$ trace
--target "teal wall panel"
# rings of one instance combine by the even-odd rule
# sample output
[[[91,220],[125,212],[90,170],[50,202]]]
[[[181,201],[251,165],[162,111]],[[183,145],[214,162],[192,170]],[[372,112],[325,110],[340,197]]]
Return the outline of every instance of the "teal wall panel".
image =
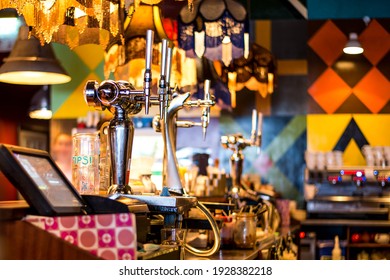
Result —
[[[390,1],[386,0],[369,0],[371,1],[363,0],[328,0],[324,1],[318,0],[307,0],[308,15],[309,19],[338,19],[359,18],[363,19],[364,15],[373,18],[390,18]]]

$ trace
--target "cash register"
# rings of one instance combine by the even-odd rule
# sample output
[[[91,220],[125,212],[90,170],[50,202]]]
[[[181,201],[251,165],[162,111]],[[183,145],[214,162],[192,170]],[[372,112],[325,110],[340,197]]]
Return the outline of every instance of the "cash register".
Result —
[[[115,200],[109,198],[104,195],[80,195],[79,193],[56,164],[50,155],[47,151],[5,144],[0,144],[0,170],[21,194],[28,205],[25,214],[45,216],[58,216],[121,213],[134,213],[136,217],[137,225],[137,238],[140,243],[144,242],[148,231],[148,223],[147,214],[149,210],[146,204],[135,199],[127,199],[125,203]]]

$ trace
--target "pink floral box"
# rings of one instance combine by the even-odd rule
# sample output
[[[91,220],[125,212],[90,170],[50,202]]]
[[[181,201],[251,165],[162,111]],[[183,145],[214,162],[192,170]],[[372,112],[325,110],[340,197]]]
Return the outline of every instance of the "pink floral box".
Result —
[[[76,246],[88,251],[93,254],[104,259],[115,260],[135,260],[137,251],[136,221],[134,213],[120,213],[118,214],[107,214],[57,217],[52,217],[29,215],[24,218],[24,220],[61,238]]]

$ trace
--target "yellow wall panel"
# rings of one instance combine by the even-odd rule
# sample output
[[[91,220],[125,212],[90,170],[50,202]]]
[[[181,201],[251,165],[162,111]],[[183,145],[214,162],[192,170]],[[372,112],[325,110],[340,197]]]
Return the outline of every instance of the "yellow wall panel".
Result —
[[[271,45],[271,21],[269,20],[256,20],[255,23],[255,43],[256,43],[265,48],[269,50],[271,50],[272,46]]]
[[[359,147],[353,138],[351,140],[343,153],[343,162],[345,166],[362,166],[366,165],[366,162],[364,157],[361,152]]]
[[[87,45],[82,45],[75,48],[73,50],[84,62],[92,71],[96,69],[97,66],[101,63],[104,58],[104,52],[101,46],[100,45],[92,44],[85,44]]]
[[[88,111],[92,111],[95,109],[88,106],[85,101],[83,91],[87,80],[98,80],[99,78],[92,72],[85,80],[85,82],[81,83],[76,89],[68,98],[56,112],[53,117],[60,119],[77,118],[81,116],[86,116]]]
[[[357,114],[359,115],[354,115],[354,119],[364,135],[371,146],[390,146],[390,131],[389,133],[390,125],[390,114]]]
[[[314,115],[307,115],[307,149],[310,151],[331,151],[334,147],[338,141],[351,119],[351,114],[329,115]]]

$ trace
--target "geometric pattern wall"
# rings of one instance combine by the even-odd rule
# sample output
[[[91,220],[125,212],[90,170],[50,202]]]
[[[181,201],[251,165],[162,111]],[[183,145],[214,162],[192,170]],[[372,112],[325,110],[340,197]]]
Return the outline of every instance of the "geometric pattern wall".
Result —
[[[309,77],[308,94],[312,97],[309,113],[390,113],[389,101],[390,97],[390,19],[372,19],[366,27],[362,20],[325,20],[309,21],[309,37],[308,41],[309,51]],[[364,50],[362,55],[345,55],[342,50],[347,41],[350,32],[356,32]]]
[[[263,128],[262,151],[261,157],[254,162],[254,167],[257,172],[265,172],[262,175],[262,182],[273,185],[276,191],[280,192],[284,198],[301,201],[303,192],[303,179],[304,153],[306,149],[306,140],[307,136],[306,119],[306,115],[298,115],[293,117],[268,117],[264,119]]]
[[[252,147],[247,147],[244,151],[244,174],[256,174],[260,175],[262,183],[271,184],[283,197],[296,200],[298,201],[302,199],[304,155],[306,148],[306,115],[299,115],[292,117],[283,116],[269,117],[263,117],[262,134],[263,135],[260,155],[256,153],[256,148]],[[228,113],[223,113],[220,117],[220,134],[225,135],[238,132],[242,133],[244,137],[249,138],[251,129],[251,116],[234,117]],[[230,170],[229,161],[232,151],[220,149],[220,163],[223,168],[228,171]]]
[[[104,63],[104,55],[102,47],[98,45],[92,44],[81,45],[71,50],[66,46],[64,45],[53,43],[53,47],[56,55],[61,62],[62,65],[72,78],[70,82],[65,84],[53,85],[52,88],[52,103],[53,119],[64,119],[75,118],[86,116],[88,111],[93,111],[94,109],[89,107],[85,102],[83,92],[85,85],[88,80],[96,80],[100,83],[104,78],[104,73],[103,69]]]
[[[373,19],[366,27],[361,20],[312,20],[296,22],[291,33],[282,32],[291,29],[291,21],[270,22],[268,49],[275,53],[280,67],[279,86],[267,101],[270,110],[263,116],[263,137],[261,154],[257,155],[254,147],[245,149],[244,173],[256,173],[260,175],[263,183],[270,183],[284,197],[301,201],[303,197],[303,182],[304,154],[305,150],[320,151],[343,150],[344,154],[344,163],[350,165],[364,165],[365,161],[360,151],[361,146],[366,143],[373,145],[390,145],[390,138],[387,133],[390,126],[390,38],[390,19]],[[52,104],[55,119],[74,118],[86,115],[89,110],[94,110],[86,105],[83,95],[83,89],[87,80],[103,80],[103,53],[99,45],[84,45],[71,50],[64,46],[55,43],[55,52],[64,67],[72,77],[72,82],[62,85],[52,86]],[[220,148],[219,135],[241,132],[246,137],[250,137],[251,123],[251,112],[258,100],[256,93],[247,90],[237,93],[237,104],[242,105],[229,112],[221,111],[220,119],[213,119],[208,131],[206,142],[202,142],[200,128],[194,128],[194,133],[187,129],[180,129],[178,147],[194,147],[219,149],[218,154],[222,168],[229,170],[229,157],[232,152]],[[357,32],[365,50],[363,54],[353,58],[343,56],[342,49],[350,32]],[[290,48],[287,44],[297,38],[294,34],[300,32],[308,33],[292,45],[297,49],[308,53],[299,52]],[[264,39],[264,31],[258,37]],[[306,63],[307,67],[297,67]]]
[[[362,146],[366,144],[373,146],[390,146],[390,139],[388,131],[390,127],[390,114],[332,114],[330,115],[324,114],[307,115],[307,149],[311,151],[320,151],[324,152],[336,150],[343,151],[343,159],[344,165],[351,166],[364,166],[366,163],[361,151]]]

